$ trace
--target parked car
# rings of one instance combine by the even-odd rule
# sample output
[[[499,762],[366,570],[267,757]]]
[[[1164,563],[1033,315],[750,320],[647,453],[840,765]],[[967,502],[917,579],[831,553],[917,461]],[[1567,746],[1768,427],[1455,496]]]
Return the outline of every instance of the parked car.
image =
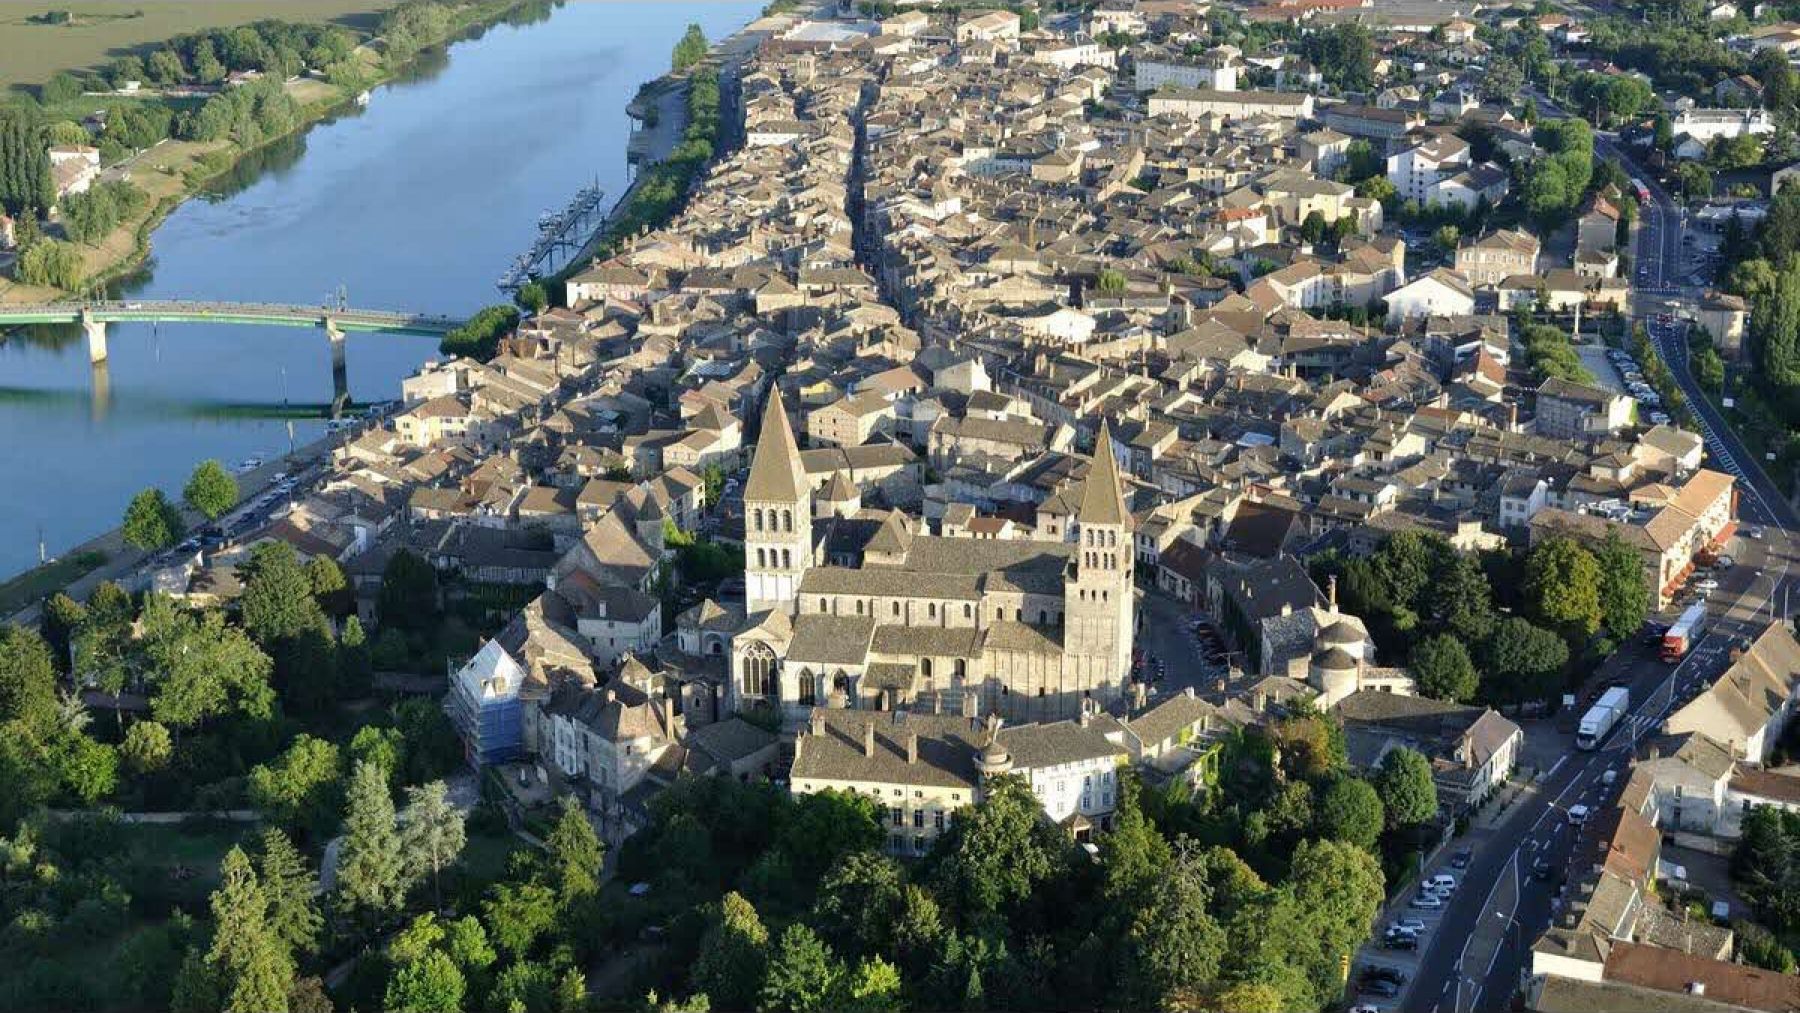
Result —
[[[1416,951],[1419,946],[1419,939],[1417,935],[1412,933],[1392,933],[1384,936],[1381,945],[1384,949],[1404,951]]]
[[[1719,584],[1716,579],[1706,578],[1696,582],[1694,586],[1697,590],[1710,592],[1719,588]]]
[[[1449,863],[1452,868],[1460,870],[1466,869],[1470,864],[1472,860],[1472,850],[1465,848],[1459,850],[1453,854]]]
[[[1397,997],[1400,991],[1397,985],[1389,981],[1377,979],[1366,983],[1362,986],[1361,991],[1367,994],[1385,998]]]
[[[1413,934],[1423,933],[1426,929],[1426,923],[1420,918],[1408,916],[1396,920],[1389,925],[1390,931],[1397,930]]]
[[[1449,873],[1437,873],[1427,881],[1427,886],[1441,894],[1453,894],[1458,885],[1456,877]]]
[[[1423,910],[1437,910],[1444,908],[1444,901],[1434,893],[1428,892],[1421,892],[1409,902],[1411,907]]]

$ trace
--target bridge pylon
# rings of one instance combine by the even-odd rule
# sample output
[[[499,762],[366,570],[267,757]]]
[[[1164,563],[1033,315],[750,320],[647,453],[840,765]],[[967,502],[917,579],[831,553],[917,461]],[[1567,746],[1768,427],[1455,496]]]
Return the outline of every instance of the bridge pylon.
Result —
[[[102,320],[95,318],[89,309],[81,312],[80,323],[86,336],[90,359],[90,363],[98,364],[106,361],[108,357],[107,334],[107,324]]]

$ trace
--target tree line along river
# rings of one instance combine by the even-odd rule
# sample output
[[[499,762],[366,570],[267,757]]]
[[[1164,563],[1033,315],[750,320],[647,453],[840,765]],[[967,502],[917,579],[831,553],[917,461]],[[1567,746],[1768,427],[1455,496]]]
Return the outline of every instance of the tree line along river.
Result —
[[[422,58],[406,76],[377,90],[369,103],[252,154],[237,169],[175,211],[153,234],[150,262],[111,294],[124,299],[191,299],[318,304],[344,298],[354,307],[464,316],[499,298],[493,282],[536,235],[540,213],[561,207],[584,184],[598,182],[612,201],[629,182],[625,153],[632,124],[623,111],[641,84],[667,71],[670,52],[690,22],[717,40],[756,18],[760,3],[623,0],[559,5],[532,23],[498,25]],[[324,332],[260,326],[113,324],[104,376],[95,376],[78,326],[38,327],[12,333],[0,345],[0,466],[12,479],[0,485],[0,575],[35,564],[40,536],[55,555],[116,525],[132,493],[155,484],[176,495],[195,461],[213,456],[228,463],[287,450],[287,422],[242,407],[325,403],[332,398],[331,357]],[[400,379],[437,352],[435,338],[351,334],[347,350],[349,393],[358,402],[396,397]],[[295,421],[294,437],[303,443],[324,434],[323,421]]]

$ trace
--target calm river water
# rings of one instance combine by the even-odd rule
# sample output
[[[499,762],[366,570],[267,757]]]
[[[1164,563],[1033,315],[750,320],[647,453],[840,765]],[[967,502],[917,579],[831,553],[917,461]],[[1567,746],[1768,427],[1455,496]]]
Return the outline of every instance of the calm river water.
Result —
[[[127,296],[322,303],[342,288],[353,306],[460,315],[500,299],[493,282],[535,236],[540,212],[561,208],[580,186],[597,179],[610,200],[626,186],[627,104],[641,84],[666,70],[671,48],[691,21],[716,40],[754,19],[761,2],[593,2],[574,0],[532,24],[496,26],[421,65],[410,78],[376,90],[370,105],[269,149],[212,193],[184,204],[153,234],[153,258],[143,276],[122,287]],[[35,563],[40,532],[54,554],[114,526],[132,493],[154,483],[176,494],[195,461],[211,456],[230,462],[287,449],[286,422],[220,415],[220,405],[329,402],[332,388],[328,347],[323,331],[229,325],[112,325],[109,362],[100,395],[77,328],[40,328],[0,344],[0,574]],[[351,334],[347,349],[349,392],[357,401],[397,397],[399,380],[436,351],[434,339]],[[297,422],[301,442],[320,435],[322,422]]]

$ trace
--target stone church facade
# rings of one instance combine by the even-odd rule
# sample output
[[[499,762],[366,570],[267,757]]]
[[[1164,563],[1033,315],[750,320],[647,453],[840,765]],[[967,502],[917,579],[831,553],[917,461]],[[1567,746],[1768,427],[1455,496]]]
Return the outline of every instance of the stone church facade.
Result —
[[[733,642],[729,699],[732,709],[775,708],[789,729],[805,722],[813,707],[998,714],[1013,722],[1076,718],[1085,705],[1107,707],[1120,698],[1129,675],[1135,615],[1132,530],[1110,437],[1104,428],[1078,494],[1075,521],[1037,539],[1001,540],[935,536],[903,511],[862,509],[854,496],[815,496],[778,391],[770,396],[745,492],[747,621]]]

